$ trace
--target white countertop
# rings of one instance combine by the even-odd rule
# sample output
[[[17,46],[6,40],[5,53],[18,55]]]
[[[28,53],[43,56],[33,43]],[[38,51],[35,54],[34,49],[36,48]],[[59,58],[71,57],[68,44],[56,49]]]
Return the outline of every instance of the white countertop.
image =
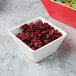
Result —
[[[42,4],[39,0],[1,0],[0,3],[0,76],[76,76],[76,29],[69,26],[54,19],[49,16]],[[57,52],[50,56],[38,63],[34,63],[27,58],[23,53],[19,52],[19,50],[15,43],[10,37],[8,33],[8,31],[9,29],[25,22],[30,19],[37,17],[39,17],[40,16],[44,18],[62,29],[67,32],[67,36],[63,42],[62,44],[57,51]]]

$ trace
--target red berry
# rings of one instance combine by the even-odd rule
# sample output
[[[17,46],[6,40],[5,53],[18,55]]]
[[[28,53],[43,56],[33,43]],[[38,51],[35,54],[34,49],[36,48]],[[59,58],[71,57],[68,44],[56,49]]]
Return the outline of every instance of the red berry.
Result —
[[[56,39],[60,37],[61,35],[62,37],[62,33],[57,30],[57,28],[55,31],[54,27],[50,26],[48,23],[44,23],[40,20],[35,23],[31,22],[30,24],[25,24],[20,27],[20,28],[22,31],[22,33],[18,33],[16,36],[26,44],[32,49],[35,50],[43,46]]]
[[[40,20],[38,20],[35,25],[38,26],[39,24],[39,26],[43,25],[43,22]]]
[[[29,28],[29,25],[27,24],[25,24],[20,27],[22,31],[23,31]]]
[[[16,36],[23,41],[25,40],[25,34],[23,33],[18,33]]]
[[[49,42],[49,40],[44,40],[44,44],[48,44]]]
[[[46,36],[47,39],[51,37],[50,36],[48,33]]]
[[[49,35],[53,35],[54,34],[54,30],[53,29],[49,31]]]

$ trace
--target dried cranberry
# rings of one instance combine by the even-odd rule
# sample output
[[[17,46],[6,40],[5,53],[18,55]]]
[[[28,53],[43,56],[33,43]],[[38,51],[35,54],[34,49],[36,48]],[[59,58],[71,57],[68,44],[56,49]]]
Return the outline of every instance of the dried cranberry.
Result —
[[[23,33],[18,33],[16,36],[23,41],[25,40],[25,34]]]
[[[49,40],[44,40],[44,44],[48,44],[49,42]]]
[[[35,25],[38,26],[44,25],[42,24],[44,23],[40,20],[38,20]]]
[[[44,23],[40,20],[35,23],[31,22],[30,24],[25,24],[20,27],[20,28],[22,31],[22,33],[18,33],[16,36],[26,44],[32,49],[35,50],[43,46],[56,39],[60,37],[61,35],[62,37],[62,33],[60,32],[56,29],[53,28],[55,27],[53,27],[47,23]]]
[[[52,41],[56,39],[54,38],[57,36],[52,36],[51,39]]]
[[[25,24],[20,27],[22,31],[23,31],[29,28],[29,25],[27,24]]]
[[[49,35],[53,35],[54,34],[54,30],[53,29],[49,31]]]
[[[49,24],[47,23],[42,24],[46,26]]]
[[[46,36],[47,40],[50,36],[48,33]]]

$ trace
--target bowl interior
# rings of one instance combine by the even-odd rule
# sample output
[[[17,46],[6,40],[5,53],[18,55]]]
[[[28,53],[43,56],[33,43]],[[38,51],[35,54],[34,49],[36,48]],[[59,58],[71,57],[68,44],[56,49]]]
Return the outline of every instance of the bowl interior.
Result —
[[[62,36],[57,39],[55,39],[57,40],[62,37],[66,36],[66,33],[62,30],[49,22],[41,17],[37,17],[39,18],[35,18],[20,25],[13,28],[9,30],[9,33],[15,38],[25,45],[24,42],[23,42],[15,36],[19,33],[21,33],[20,26],[21,26],[26,23],[29,24],[29,23],[39,21],[37,20],[41,19],[43,23],[46,22],[52,26],[56,29],[60,30],[58,31],[62,33]],[[50,43],[51,45],[53,41],[49,43],[48,44],[43,46],[43,47],[40,48],[35,51],[33,50],[35,52],[38,50],[43,48],[49,45]],[[29,47],[31,49],[28,45],[27,47]],[[55,41],[55,40],[54,40],[54,41]]]

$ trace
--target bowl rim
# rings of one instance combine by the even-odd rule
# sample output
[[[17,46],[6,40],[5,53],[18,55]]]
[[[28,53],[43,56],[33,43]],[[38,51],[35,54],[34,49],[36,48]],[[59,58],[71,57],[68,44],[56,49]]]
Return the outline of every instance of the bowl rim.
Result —
[[[37,52],[42,49],[48,46],[49,45],[50,45],[55,42],[55,41],[60,39],[66,36],[67,34],[67,33],[63,31],[63,30],[56,26],[52,24],[52,23],[41,17],[37,17],[33,19],[25,22],[19,25],[12,28],[8,30],[9,34],[17,40],[23,45],[24,45],[24,48],[26,46],[29,50],[31,52]],[[58,29],[62,34],[62,36],[56,39],[51,42],[50,42],[47,44],[41,47],[36,50],[31,49],[28,45],[23,42],[18,38],[10,31],[14,31],[12,30],[19,28],[21,26],[26,23],[29,23],[37,19],[39,20],[40,18],[42,21],[43,23],[43,21],[46,22],[52,26],[56,29]]]
[[[48,0],[54,2],[55,3],[65,7],[74,11],[76,11],[76,9],[73,8],[65,5],[52,0]]]

